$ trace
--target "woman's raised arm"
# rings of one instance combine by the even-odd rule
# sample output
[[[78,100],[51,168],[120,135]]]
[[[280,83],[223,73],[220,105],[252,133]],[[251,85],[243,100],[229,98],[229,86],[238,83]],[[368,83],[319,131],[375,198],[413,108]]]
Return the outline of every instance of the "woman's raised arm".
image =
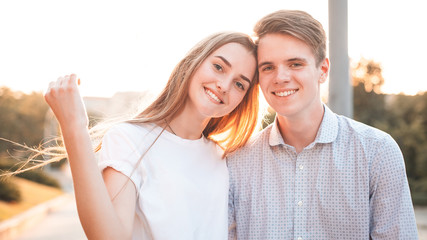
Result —
[[[45,95],[45,99],[54,113],[59,123],[71,168],[78,212],[81,223],[88,239],[131,239],[132,235],[132,230],[135,213],[136,189],[132,181],[128,181],[128,177],[110,168],[105,169],[103,173],[100,172],[94,154],[88,130],[88,117],[81,97],[78,88],[79,81],[74,73],[69,76],[61,77],[55,82],[50,83],[49,87]]]

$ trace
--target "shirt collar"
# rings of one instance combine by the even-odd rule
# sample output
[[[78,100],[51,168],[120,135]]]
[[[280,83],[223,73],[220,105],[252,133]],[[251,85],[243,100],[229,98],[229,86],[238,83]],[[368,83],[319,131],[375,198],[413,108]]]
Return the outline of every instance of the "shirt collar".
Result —
[[[326,104],[324,104],[324,114],[323,119],[316,137],[315,142],[320,143],[330,143],[334,141],[337,138],[338,134],[338,120],[336,114],[332,112]]]
[[[328,143],[333,142],[337,138],[338,132],[338,121],[337,117],[329,108],[326,104],[323,104],[324,108],[324,115],[316,137],[313,143]],[[269,142],[270,146],[285,145],[284,141],[280,133],[278,126],[277,115],[274,122],[273,122],[269,138]]]
[[[276,116],[276,117],[273,123],[272,122],[272,127],[270,132],[269,141],[270,146],[285,145],[284,141],[279,130],[278,126],[277,115]]]

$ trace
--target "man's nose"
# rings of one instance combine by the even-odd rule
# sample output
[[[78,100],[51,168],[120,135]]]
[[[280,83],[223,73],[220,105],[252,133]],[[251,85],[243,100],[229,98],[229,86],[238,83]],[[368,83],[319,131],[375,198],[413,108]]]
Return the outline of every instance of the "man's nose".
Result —
[[[276,83],[281,83],[290,81],[290,73],[289,69],[284,66],[281,66],[281,65],[277,67]]]

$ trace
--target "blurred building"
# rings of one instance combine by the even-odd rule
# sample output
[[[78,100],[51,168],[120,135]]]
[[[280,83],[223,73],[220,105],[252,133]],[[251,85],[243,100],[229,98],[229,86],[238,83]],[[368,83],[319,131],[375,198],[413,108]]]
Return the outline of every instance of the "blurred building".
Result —
[[[146,106],[154,99],[154,95],[147,91],[145,92],[119,92],[114,95],[110,98],[100,97],[85,97],[83,98],[89,118],[95,118],[96,120],[100,120],[112,118],[119,118],[123,116],[129,116],[135,113],[139,110]],[[51,139],[51,138],[59,135],[59,127],[58,123],[51,110],[49,110],[46,115],[45,119],[44,132],[44,138],[47,139]]]

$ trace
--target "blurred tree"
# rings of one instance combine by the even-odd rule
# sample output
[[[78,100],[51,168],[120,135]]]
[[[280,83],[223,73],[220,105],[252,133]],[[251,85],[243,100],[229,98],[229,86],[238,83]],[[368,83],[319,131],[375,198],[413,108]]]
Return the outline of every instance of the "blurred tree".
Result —
[[[383,123],[385,111],[385,95],[380,93],[381,88],[384,83],[381,66],[376,62],[362,58],[359,62],[352,63],[351,74],[353,86],[354,106],[354,118],[357,120],[372,126],[380,126],[384,127]]]
[[[353,86],[357,86],[361,83],[364,87],[366,92],[371,92],[373,91],[378,94],[381,93],[381,88],[384,83],[384,79],[382,75],[382,68],[380,64],[372,60],[362,58],[357,62],[352,62],[351,75]]]
[[[401,94],[397,95],[388,95],[381,93],[381,88],[384,83],[380,64],[370,60],[362,59],[358,62],[352,64],[351,74],[354,88],[354,118],[359,121],[380,129],[390,134],[396,141],[401,149],[405,159],[406,170],[413,196],[414,204],[418,204],[427,205],[427,109],[427,93],[423,93],[413,96],[409,96]]]
[[[261,127],[262,129],[266,128],[266,127],[274,122],[276,116],[276,112],[270,107],[267,107],[267,108],[263,114],[262,120],[261,123]]]
[[[34,92],[30,94],[26,94],[19,92],[15,92],[6,87],[0,87],[0,137],[14,141],[18,143],[24,143],[30,146],[38,146],[41,142],[43,138],[44,119],[48,107],[43,98],[42,94]],[[11,148],[11,144],[3,141],[0,145],[0,153],[5,151]]]

